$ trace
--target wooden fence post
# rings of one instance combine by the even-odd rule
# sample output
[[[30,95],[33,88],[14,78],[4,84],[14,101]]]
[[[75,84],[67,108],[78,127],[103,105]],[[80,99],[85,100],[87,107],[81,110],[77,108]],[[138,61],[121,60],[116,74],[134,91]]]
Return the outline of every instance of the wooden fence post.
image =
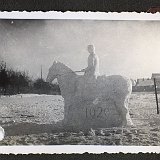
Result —
[[[156,82],[156,78],[154,78],[154,82],[155,94],[156,100],[157,110],[157,114],[159,114],[159,109],[158,102],[157,89]]]

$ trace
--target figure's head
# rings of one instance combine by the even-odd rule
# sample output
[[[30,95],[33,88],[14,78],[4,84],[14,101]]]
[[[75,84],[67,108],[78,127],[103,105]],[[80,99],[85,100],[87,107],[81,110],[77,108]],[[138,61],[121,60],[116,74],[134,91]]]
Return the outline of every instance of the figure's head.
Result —
[[[94,54],[95,53],[95,49],[94,45],[88,45],[87,50],[88,48],[88,52]]]

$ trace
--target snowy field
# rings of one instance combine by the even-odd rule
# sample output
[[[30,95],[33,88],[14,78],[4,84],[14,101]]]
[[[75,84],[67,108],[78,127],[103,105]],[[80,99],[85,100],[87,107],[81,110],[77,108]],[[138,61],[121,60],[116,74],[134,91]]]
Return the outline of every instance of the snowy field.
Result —
[[[94,130],[91,130],[87,132],[72,133],[68,132],[57,132],[53,131],[54,129],[55,122],[59,121],[63,119],[64,108],[63,98],[58,95],[37,95],[33,94],[21,95],[17,95],[9,97],[2,96],[0,99],[0,124],[5,130],[6,134],[4,140],[0,141],[0,145],[39,145],[72,144],[90,144],[113,145],[160,145],[160,115],[157,115],[156,110],[156,106],[155,97],[153,93],[133,93],[130,99],[129,108],[131,117],[135,126],[127,128],[114,128],[108,129],[106,128]]]

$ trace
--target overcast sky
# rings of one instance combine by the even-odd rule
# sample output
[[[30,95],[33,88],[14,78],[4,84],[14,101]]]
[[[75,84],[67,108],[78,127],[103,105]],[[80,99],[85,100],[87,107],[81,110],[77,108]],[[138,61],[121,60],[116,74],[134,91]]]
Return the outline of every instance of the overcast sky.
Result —
[[[40,66],[43,65],[43,76],[45,79],[48,72],[48,68],[52,65],[53,61],[57,60],[62,62],[68,66],[73,70],[80,70],[86,67],[88,54],[87,49],[87,44],[94,44],[96,48],[96,52],[100,60],[100,73],[108,75],[119,74],[132,78],[151,77],[152,72],[160,72],[160,22],[146,21],[110,21],[66,20],[0,20],[0,58],[6,61],[8,66],[18,70],[23,70],[28,71],[29,75],[35,78],[40,77]]]

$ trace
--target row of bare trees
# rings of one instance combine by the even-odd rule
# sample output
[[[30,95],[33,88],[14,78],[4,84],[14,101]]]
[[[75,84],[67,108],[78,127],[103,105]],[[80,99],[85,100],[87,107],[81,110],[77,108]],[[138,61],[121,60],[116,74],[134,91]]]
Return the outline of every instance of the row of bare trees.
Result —
[[[0,61],[0,94],[7,95],[7,94],[10,95],[21,93],[29,93],[46,94],[60,94],[60,90],[58,84],[49,84],[42,79],[38,79],[34,81],[32,80],[31,79],[25,71],[15,71],[12,69],[7,68],[6,64],[3,60],[1,63]]]

